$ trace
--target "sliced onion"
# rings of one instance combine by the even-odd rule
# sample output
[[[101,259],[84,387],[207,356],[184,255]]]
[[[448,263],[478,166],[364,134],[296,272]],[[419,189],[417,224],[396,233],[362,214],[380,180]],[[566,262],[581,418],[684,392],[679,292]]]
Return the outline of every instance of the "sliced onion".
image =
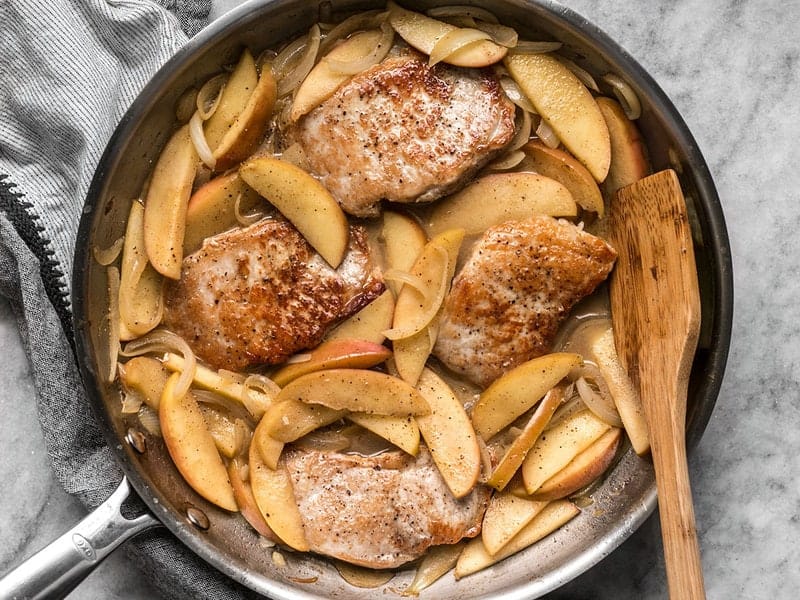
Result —
[[[637,95],[630,85],[617,75],[612,73],[608,73],[601,78],[611,86],[614,93],[621,105],[627,117],[631,120],[637,120],[642,114],[641,104]]]
[[[145,430],[152,435],[160,437],[162,436],[161,429],[158,413],[148,406],[144,405],[138,410],[138,418],[140,423]]]
[[[300,353],[292,356],[284,362],[285,365],[306,363],[310,361],[312,357],[311,353]]]
[[[305,50],[308,40],[304,37],[299,37],[293,41],[277,54],[271,64],[272,73],[276,80],[283,78],[290,69],[292,65],[299,61],[299,58]]]
[[[275,51],[270,49],[266,49],[259,55],[255,61],[256,67],[259,73],[261,73],[268,69],[272,72],[272,67],[277,55]]]
[[[252,374],[245,379],[242,390],[242,403],[247,409],[256,419],[260,419],[272,403],[274,399],[280,391],[279,386],[273,381],[264,375]]]
[[[531,114],[523,109],[521,123],[507,149],[511,151],[517,150],[526,144],[530,140],[532,128],[532,123]]]
[[[201,88],[197,95],[196,102],[197,111],[203,121],[208,120],[216,111],[218,107],[229,76],[223,73],[215,76],[208,80]]]
[[[565,393],[565,397],[570,398],[556,410],[544,430],[547,431],[555,427],[570,417],[578,413],[583,411],[587,408],[580,396],[576,394]]]
[[[593,76],[587,71],[568,58],[556,56],[557,60],[565,66],[588,88],[595,92],[600,92],[599,88]]]
[[[193,115],[189,122],[189,130],[191,139],[197,153],[201,160],[209,169],[213,170],[216,165],[216,160],[207,142],[203,128],[203,121],[198,110]]]
[[[486,22],[481,20],[475,20],[473,26],[477,29],[482,31],[488,34],[493,42],[501,46],[508,48],[513,48],[517,46],[518,42],[518,33],[513,28],[495,23]]]
[[[526,156],[525,152],[521,150],[514,150],[507,153],[498,159],[489,164],[486,168],[496,171],[502,171],[514,168],[522,162]]]
[[[292,144],[281,153],[280,158],[297,166],[305,170],[310,170],[308,167],[308,160],[304,148],[298,143],[296,142]]]
[[[107,286],[109,303],[108,322],[108,348],[109,370],[107,377],[108,382],[113,382],[116,376],[117,362],[120,351],[120,325],[121,319],[119,309],[119,299],[120,277],[119,268],[113,266],[107,267]]]
[[[372,66],[381,62],[389,52],[392,46],[394,39],[394,30],[386,20],[381,26],[381,36],[372,50],[362,57],[349,61],[342,61],[333,59],[325,58],[324,59],[330,68],[335,71],[342,74],[353,75],[361,72]]]
[[[522,91],[514,79],[507,76],[500,77],[500,84],[507,97],[517,106],[521,108],[522,110],[530,113],[537,114],[536,110],[532,103]]]
[[[184,339],[169,330],[163,329],[157,329],[137,339],[127,343],[121,353],[124,357],[131,357],[153,353],[163,354],[168,353],[177,354],[183,357],[183,364],[180,375],[174,390],[176,396],[181,397],[187,392],[193,380],[196,367],[196,357]]]
[[[485,40],[489,40],[490,36],[485,32],[476,29],[466,28],[460,28],[451,31],[442,36],[436,43],[430,52],[428,64],[432,66],[446,59],[456,52],[474,43]]]
[[[350,438],[341,431],[331,430],[314,430],[294,442],[295,445],[307,450],[327,451],[336,452],[344,450],[350,447],[351,443]]]
[[[373,10],[353,15],[349,17],[337,25],[325,35],[325,39],[321,42],[319,50],[321,55],[327,54],[334,46],[338,41],[347,37],[354,32],[362,30],[373,29],[379,26],[388,19],[388,11]]]
[[[515,54],[538,54],[554,52],[561,48],[562,44],[561,42],[540,41],[532,41],[522,40],[517,43],[515,47],[510,49],[509,52]]]
[[[209,390],[194,388],[191,393],[199,403],[214,407],[222,410],[234,417],[240,419],[242,419],[254,426],[257,422],[242,404],[231,399],[216,392]]]
[[[113,242],[108,248],[102,249],[97,246],[93,246],[93,257],[98,264],[102,266],[107,266],[114,262],[119,256],[124,243],[124,235]]]
[[[316,61],[321,39],[321,33],[318,25],[315,24],[309,31],[303,53],[294,67],[286,73],[284,77],[279,80],[277,92],[278,96],[283,96],[294,91],[306,77],[313,67]]]
[[[585,362],[583,369],[584,375],[575,380],[575,388],[587,407],[599,418],[613,427],[624,427],[612,396],[598,368],[589,362]],[[589,383],[589,379],[593,380],[597,390]]]
[[[437,18],[458,17],[465,16],[495,24],[500,23],[495,15],[489,11],[480,7],[463,5],[446,6],[435,7],[426,11],[427,15],[433,18]]]
[[[547,147],[555,149],[560,145],[560,140],[553,130],[543,118],[536,130],[536,134]]]
[[[385,271],[383,275],[383,278],[388,281],[393,281],[405,284],[407,284],[416,290],[422,295],[425,296],[425,284],[422,278],[406,271],[392,268]]]
[[[240,192],[237,196],[234,205],[234,214],[238,223],[243,226],[249,226],[264,217],[264,213],[258,211],[248,215],[241,214],[241,205],[242,193]]]
[[[143,399],[142,395],[135,391],[126,389],[123,395],[121,413],[124,414],[130,414],[137,413],[143,405]]]

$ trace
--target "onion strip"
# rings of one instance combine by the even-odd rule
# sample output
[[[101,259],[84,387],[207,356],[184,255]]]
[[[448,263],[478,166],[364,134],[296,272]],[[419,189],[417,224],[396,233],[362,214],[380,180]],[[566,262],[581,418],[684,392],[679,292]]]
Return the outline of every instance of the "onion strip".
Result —
[[[421,277],[415,275],[407,271],[393,268],[386,270],[383,275],[385,280],[398,282],[403,284],[407,284],[424,296],[425,294],[425,284]]]
[[[485,32],[476,29],[466,28],[461,28],[450,31],[441,37],[435,44],[431,50],[429,57],[428,65],[432,66],[448,58],[458,51],[470,45],[480,41],[491,39],[491,36]]]
[[[572,72],[586,87],[595,92],[600,92],[599,88],[593,76],[587,71],[571,60],[561,56],[556,56],[555,58]]]
[[[344,61],[333,59],[326,57],[323,59],[332,70],[342,74],[351,75],[355,75],[380,62],[384,59],[391,49],[394,39],[395,31],[387,21],[386,21],[381,24],[381,36],[372,50],[363,56],[350,61]]]
[[[192,116],[189,122],[189,129],[191,140],[198,155],[201,160],[209,169],[214,170],[216,164],[216,160],[208,144],[203,128],[203,120],[198,109]]]
[[[293,92],[306,77],[315,64],[321,40],[321,33],[318,25],[315,25],[310,28],[304,50],[297,64],[279,80],[277,94],[280,97]]]
[[[630,85],[617,75],[612,73],[608,73],[602,77],[603,81],[610,85],[614,93],[621,105],[628,119],[635,120],[641,116],[642,109],[641,104],[637,95]]]
[[[139,421],[143,428],[150,434],[158,437],[162,436],[159,417],[157,412],[147,405],[142,405],[138,411],[138,415]]]
[[[512,150],[493,162],[486,166],[488,169],[496,171],[502,171],[511,169],[517,166],[525,159],[526,155],[524,151],[520,150]]]
[[[321,55],[327,54],[339,40],[347,37],[354,32],[361,30],[373,29],[385,22],[388,16],[388,11],[375,10],[353,15],[338,24],[325,35],[325,39],[321,41],[319,51]]]
[[[218,107],[228,79],[228,74],[219,74],[208,80],[201,88],[197,95],[196,101],[197,111],[203,121],[208,120],[216,111]]]
[[[108,248],[102,249],[97,246],[93,246],[93,257],[98,264],[102,266],[108,266],[114,262],[119,257],[125,240],[124,235],[113,242]]]
[[[546,121],[542,118],[536,130],[536,134],[547,147],[555,149],[560,145],[560,141],[556,134]]]
[[[596,392],[592,388],[585,377],[580,377],[575,382],[575,386],[581,398],[592,413],[600,419],[610,425],[616,427],[624,427],[611,398]]]
[[[514,151],[518,150],[530,140],[532,128],[532,122],[531,115],[528,111],[522,110],[522,121],[514,137],[507,148],[510,151]]]
[[[243,194],[240,192],[237,196],[234,203],[234,214],[236,219],[239,224],[246,227],[254,223],[263,218],[264,214],[265,213],[256,211],[257,212],[247,215],[241,214],[241,201]]]
[[[186,394],[194,378],[196,367],[196,357],[184,339],[172,332],[165,329],[156,329],[144,336],[127,343],[120,354],[126,357],[131,357],[153,353],[162,353],[177,354],[183,357],[183,364],[180,377],[177,382],[174,391],[176,396],[181,397]]]
[[[499,81],[502,88],[509,100],[526,112],[537,114],[537,111],[531,102],[521,89],[513,78],[506,76],[502,76]]]
[[[246,378],[242,388],[242,403],[247,409],[256,419],[260,419],[272,403],[274,399],[280,391],[279,386],[266,376],[257,374],[251,374]]]
[[[556,410],[545,428],[545,432],[553,428],[572,416],[587,409],[585,404],[579,395],[573,395],[565,392],[565,397],[570,398]]]

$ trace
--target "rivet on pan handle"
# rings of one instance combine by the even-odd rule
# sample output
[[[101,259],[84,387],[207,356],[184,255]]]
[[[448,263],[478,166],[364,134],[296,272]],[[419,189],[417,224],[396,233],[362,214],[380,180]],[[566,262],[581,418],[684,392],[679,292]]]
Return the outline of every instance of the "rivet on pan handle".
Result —
[[[44,599],[51,600],[63,598],[115,549],[125,541],[143,531],[162,524],[148,513],[133,519],[126,519],[120,512],[121,507],[132,491],[127,479],[123,478],[122,482],[110,497],[73,528],[31,557],[0,579],[0,598],[33,600]]]

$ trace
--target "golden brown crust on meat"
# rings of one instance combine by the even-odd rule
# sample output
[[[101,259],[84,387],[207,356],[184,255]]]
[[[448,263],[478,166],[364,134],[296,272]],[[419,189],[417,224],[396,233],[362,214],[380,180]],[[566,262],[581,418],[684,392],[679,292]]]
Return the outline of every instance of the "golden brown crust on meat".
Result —
[[[295,352],[318,344],[329,326],[353,313],[381,293],[383,286],[378,270],[373,266],[364,229],[352,226],[350,248],[341,266],[335,271],[314,251],[294,227],[284,220],[265,219],[246,228],[233,230],[208,239],[200,250],[184,259],[181,279],[167,285],[164,324],[185,339],[196,354],[213,367],[240,370],[249,366],[280,363]]]
[[[560,325],[577,301],[592,292],[610,273],[617,253],[603,240],[583,231],[568,221],[543,216],[519,222],[511,221],[489,229],[475,246],[469,259],[455,279],[445,304],[434,354],[449,367],[481,385],[487,385],[507,370],[530,359],[548,352]]]

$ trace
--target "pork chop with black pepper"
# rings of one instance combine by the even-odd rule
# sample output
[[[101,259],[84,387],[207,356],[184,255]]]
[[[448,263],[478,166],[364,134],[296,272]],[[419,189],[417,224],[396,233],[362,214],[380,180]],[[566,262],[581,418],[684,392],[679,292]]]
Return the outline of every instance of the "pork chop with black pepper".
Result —
[[[440,63],[431,68],[419,54],[407,53],[391,57],[355,76],[336,91],[334,95],[304,117],[288,133],[289,140],[299,142],[310,168],[348,213],[358,216],[377,216],[381,200],[406,203],[431,201],[450,193],[467,183],[468,178],[501,151],[514,136],[514,106],[504,94],[491,70],[461,69]]]

